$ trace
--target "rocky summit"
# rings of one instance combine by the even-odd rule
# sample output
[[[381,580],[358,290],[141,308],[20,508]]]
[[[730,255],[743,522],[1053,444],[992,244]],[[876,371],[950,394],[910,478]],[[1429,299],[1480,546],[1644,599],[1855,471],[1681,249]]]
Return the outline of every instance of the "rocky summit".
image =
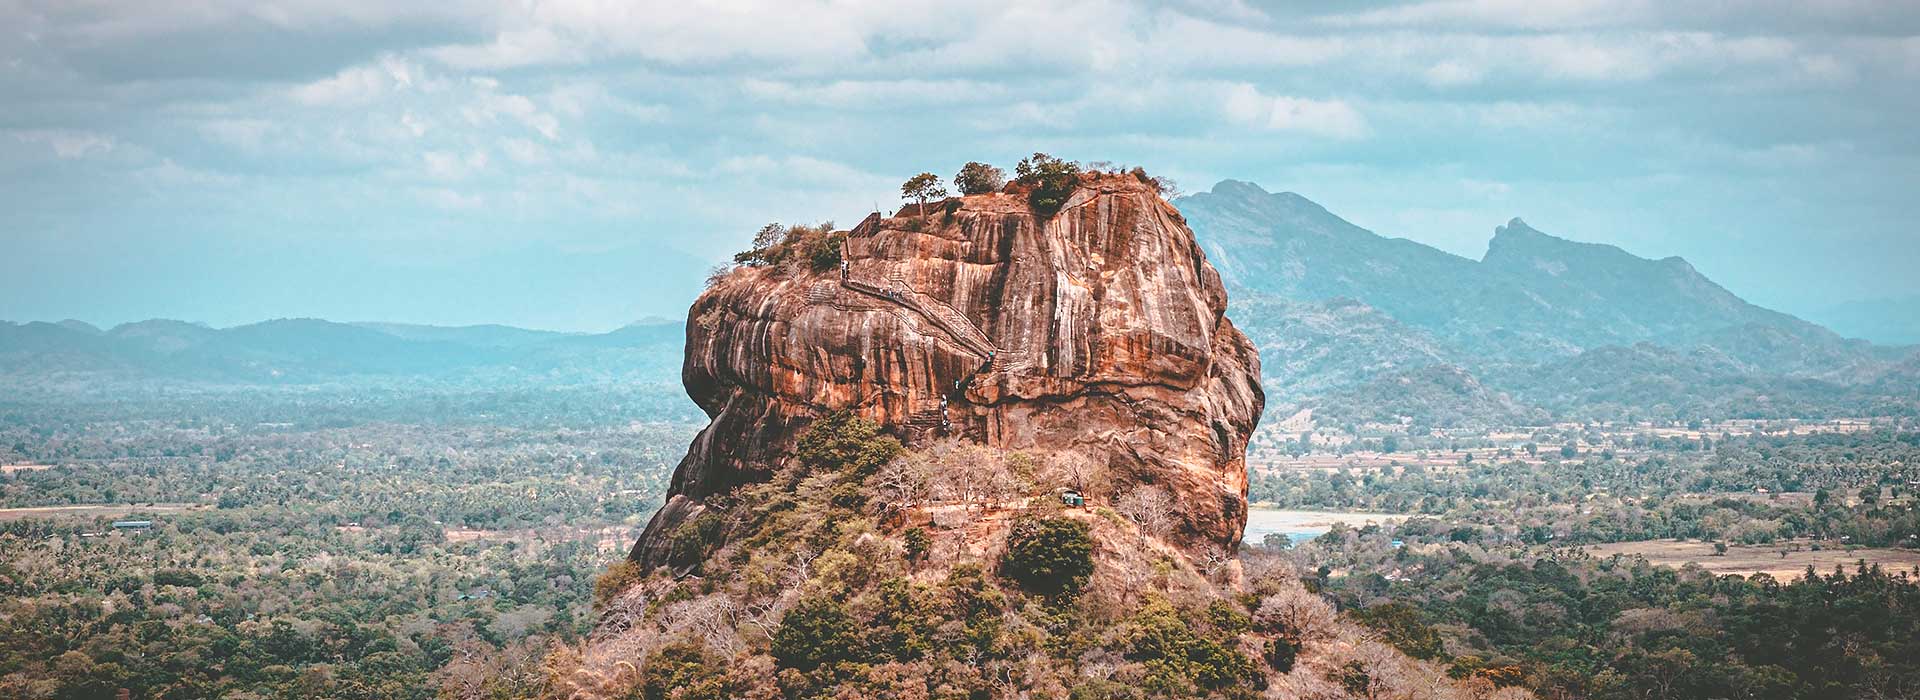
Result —
[[[1128,175],[1084,174],[1055,213],[1038,215],[1017,188],[906,207],[890,218],[874,213],[854,228],[830,236],[841,260],[837,265],[743,267],[715,280],[689,311],[683,379],[688,393],[712,418],[678,466],[666,506],[655,516],[629,557],[644,565],[675,564],[666,536],[707,509],[707,500],[772,476],[809,423],[842,410],[873,421],[912,444],[954,439],[1039,454],[1068,454],[1098,463],[1115,493],[1155,484],[1177,499],[1174,542],[1231,550],[1241,539],[1246,506],[1245,446],[1263,409],[1258,356],[1248,339],[1225,317],[1227,294],[1184,220],[1151,183]]]

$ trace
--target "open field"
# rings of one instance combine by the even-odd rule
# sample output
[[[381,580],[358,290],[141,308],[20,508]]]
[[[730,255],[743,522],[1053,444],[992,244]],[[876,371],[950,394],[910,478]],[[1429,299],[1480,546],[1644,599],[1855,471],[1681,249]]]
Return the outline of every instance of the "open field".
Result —
[[[1713,544],[1699,541],[1654,540],[1590,546],[1587,550],[1600,558],[1616,554],[1645,557],[1652,564],[1679,567],[1693,561],[1712,573],[1749,575],[1766,573],[1777,579],[1786,580],[1800,576],[1810,564],[1822,574],[1831,573],[1835,566],[1844,566],[1850,574],[1858,561],[1864,560],[1890,570],[1911,570],[1920,566],[1920,550],[1881,548],[1829,548],[1814,552],[1806,540],[1763,546],[1732,545],[1724,556],[1714,556]]]
[[[37,471],[50,469],[52,465],[38,464],[0,464],[0,475],[10,476],[18,472],[27,471]]]
[[[40,518],[70,517],[81,518],[112,517],[117,518],[133,514],[159,514],[211,508],[207,505],[180,503],[158,503],[143,505],[82,505],[14,508],[0,508],[0,521]]]
[[[462,528],[447,528],[443,530],[444,537],[451,543],[482,541],[493,542],[530,542],[536,540],[559,541],[595,541],[600,549],[608,551],[624,551],[639,534],[639,528],[626,526],[610,526],[597,528],[571,527],[552,527],[506,530],[493,530]]]
[[[1376,438],[1390,435],[1409,436],[1404,425],[1366,424],[1357,435],[1323,429],[1317,430],[1308,411],[1283,420],[1260,428],[1248,450],[1248,465],[1257,473],[1315,472],[1328,473],[1343,469],[1365,473],[1391,467],[1419,466],[1433,472],[1459,469],[1468,457],[1477,462],[1512,461],[1538,465],[1557,458],[1561,444],[1573,444],[1582,455],[1605,450],[1622,459],[1641,459],[1661,453],[1636,442],[1650,438],[1694,442],[1760,434],[1849,434],[1897,427],[1900,423],[1891,419],[1783,420],[1771,421],[1729,420],[1695,428],[1649,423],[1559,423],[1543,426],[1509,427],[1490,430],[1434,429],[1414,437],[1430,442],[1426,447],[1384,452],[1363,447],[1378,444]],[[1310,436],[1312,451],[1295,456],[1290,442],[1302,434]],[[1433,448],[1431,441],[1447,442],[1445,447]]]

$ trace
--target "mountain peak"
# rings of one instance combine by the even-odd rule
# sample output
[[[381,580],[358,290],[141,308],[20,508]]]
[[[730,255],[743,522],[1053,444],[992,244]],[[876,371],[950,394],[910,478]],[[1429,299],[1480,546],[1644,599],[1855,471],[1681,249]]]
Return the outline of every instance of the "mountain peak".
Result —
[[[1229,179],[1220,181],[1209,190],[1213,194],[1222,196],[1243,198],[1264,197],[1271,194],[1255,183]]]
[[[93,335],[99,335],[105,332],[98,327],[84,321],[70,318],[60,321],[55,324],[64,328]]]
[[[1532,227],[1519,217],[1513,217],[1506,224],[1496,226],[1494,230],[1493,244],[1497,245],[1504,239],[1511,241],[1528,239],[1573,242],[1541,231]]]

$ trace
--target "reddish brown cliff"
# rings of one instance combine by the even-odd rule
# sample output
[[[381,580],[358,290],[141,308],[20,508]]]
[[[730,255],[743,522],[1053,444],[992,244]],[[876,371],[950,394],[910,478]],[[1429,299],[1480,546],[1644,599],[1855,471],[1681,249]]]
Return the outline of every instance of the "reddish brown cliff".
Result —
[[[1245,446],[1263,407],[1257,355],[1249,342],[1225,317],[1226,292],[1178,212],[1151,187],[1129,176],[1083,175],[1078,188],[1055,215],[1039,219],[1016,194],[976,195],[928,206],[924,217],[910,206],[894,218],[869,217],[846,236],[844,268],[823,273],[764,267],[738,269],[708,290],[690,309],[683,379],[690,395],[712,418],[677,469],[667,505],[656,515],[630,556],[645,564],[665,564],[667,534],[702,511],[704,499],[770,475],[801,430],[817,416],[846,408],[888,427],[911,443],[949,435],[1009,449],[1074,453],[1106,464],[1117,494],[1137,485],[1159,484],[1178,499],[1179,542],[1231,546],[1241,539],[1246,507]]]

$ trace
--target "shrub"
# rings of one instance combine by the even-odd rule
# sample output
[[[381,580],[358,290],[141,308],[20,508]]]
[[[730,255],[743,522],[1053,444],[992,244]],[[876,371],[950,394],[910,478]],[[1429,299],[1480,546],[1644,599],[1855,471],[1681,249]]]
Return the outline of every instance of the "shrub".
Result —
[[[871,621],[865,627],[866,648],[873,650],[877,661],[915,661],[934,651],[933,639],[943,621],[923,589],[900,577],[892,577],[881,582],[874,597],[876,610]]]
[[[1412,657],[1419,659],[1434,659],[1442,654],[1442,641],[1437,631],[1423,622],[1419,610],[1405,603],[1392,602],[1357,610],[1351,613],[1355,621],[1380,633],[1384,641]]]
[[[1092,555],[1093,544],[1088,525],[1079,521],[1062,517],[1026,518],[1015,523],[1009,536],[1007,550],[1001,562],[1002,575],[1014,581],[1027,590],[1045,595],[1072,595],[1077,593],[1090,577],[1094,567]]]
[[[769,224],[756,233],[752,249],[734,255],[735,264],[754,267],[775,266],[792,263],[804,265],[816,272],[830,271],[838,267],[841,261],[841,246],[846,236],[845,232],[835,231],[833,222],[827,221],[814,226]]]
[[[163,569],[156,572],[153,576],[154,585],[165,586],[198,587],[204,583],[204,579],[194,572],[182,569]]]
[[[1209,624],[1224,637],[1236,637],[1252,629],[1252,619],[1236,602],[1226,599],[1217,599],[1208,604],[1206,611],[1206,618]]]
[[[862,477],[870,475],[900,454],[904,449],[897,439],[881,434],[879,424],[857,417],[849,411],[840,411],[816,420],[798,439],[794,454],[800,464],[811,471],[851,472]]]
[[[1077,186],[1081,170],[1077,162],[1062,160],[1037,151],[1030,157],[1021,161],[1016,167],[1016,183],[1029,189],[1029,206],[1043,218],[1049,217],[1059,209]]]
[[[916,527],[906,530],[903,534],[906,556],[909,561],[917,562],[924,558],[930,550],[932,545],[931,538],[923,528]]]
[[[1291,673],[1301,646],[1293,640],[1283,638],[1277,638],[1267,641],[1264,650],[1264,658],[1270,669],[1280,673]]]
[[[841,604],[824,598],[812,597],[801,601],[785,614],[771,640],[770,652],[780,667],[809,672],[830,663],[854,660],[858,641],[853,632],[857,625]]]
[[[643,573],[640,566],[632,561],[622,560],[612,565],[603,573],[595,579],[593,585],[595,605],[600,606],[641,580]]]
[[[1139,181],[1152,187],[1161,196],[1170,198],[1179,196],[1180,190],[1174,181],[1165,177],[1151,176],[1141,167],[1134,167],[1129,173]]]
[[[735,697],[734,689],[728,679],[724,662],[714,658],[699,644],[691,642],[679,642],[663,647],[646,660],[641,671],[640,683],[629,696],[643,700],[725,700]]]
[[[1255,629],[1264,633],[1274,634],[1296,641],[1308,641],[1330,638],[1336,615],[1324,599],[1299,587],[1287,587],[1262,599],[1254,615]]]
[[[671,561],[683,565],[696,562],[722,540],[725,522],[724,516],[713,512],[705,512],[690,521],[684,522],[673,531],[669,538],[669,557]]]
[[[953,182],[963,195],[973,195],[990,193],[1002,189],[1005,185],[1005,173],[1000,169],[980,162],[967,162],[953,178]]]
[[[1129,621],[1133,628],[1129,636],[1128,659],[1144,663],[1148,667],[1147,687],[1165,694],[1188,695],[1187,688],[1194,686],[1210,690],[1233,688],[1245,689],[1258,683],[1262,677],[1253,661],[1236,651],[1227,643],[1198,634],[1172,606],[1162,601],[1149,605]]]
[[[1330,679],[1338,683],[1351,695],[1359,697],[1371,697],[1374,681],[1365,664],[1359,661],[1350,661],[1330,673]]]

